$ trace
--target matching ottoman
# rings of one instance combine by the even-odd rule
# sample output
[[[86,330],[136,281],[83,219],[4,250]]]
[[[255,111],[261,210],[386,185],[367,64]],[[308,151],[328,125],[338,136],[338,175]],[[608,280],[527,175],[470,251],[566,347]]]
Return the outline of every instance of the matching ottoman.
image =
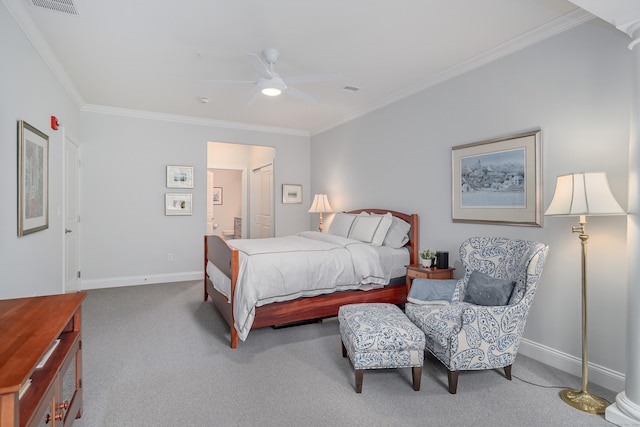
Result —
[[[355,369],[356,392],[361,394],[364,369],[399,368],[412,367],[413,386],[414,390],[419,391],[424,358],[425,342],[425,335],[419,328],[412,323],[398,307],[392,304],[380,303],[367,303],[363,304],[353,304],[342,306],[339,310],[338,316],[340,332],[342,340],[342,348],[343,358],[348,355]]]

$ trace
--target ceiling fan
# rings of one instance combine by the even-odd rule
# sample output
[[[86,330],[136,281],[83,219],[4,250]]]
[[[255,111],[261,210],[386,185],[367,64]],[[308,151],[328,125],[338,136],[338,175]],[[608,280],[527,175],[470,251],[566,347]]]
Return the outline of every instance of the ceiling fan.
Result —
[[[317,104],[318,100],[312,96],[292,86],[292,85],[335,80],[341,77],[339,73],[332,73],[309,75],[295,76],[283,78],[273,70],[273,66],[277,62],[279,55],[279,51],[274,48],[267,48],[262,51],[266,64],[262,61],[258,55],[252,53],[248,54],[251,63],[260,76],[258,80],[249,81],[227,80],[201,80],[206,82],[229,83],[254,84],[257,90],[253,97],[249,101],[246,105],[251,105],[257,101],[262,94],[269,96],[277,96],[283,93],[287,95],[310,103]]]

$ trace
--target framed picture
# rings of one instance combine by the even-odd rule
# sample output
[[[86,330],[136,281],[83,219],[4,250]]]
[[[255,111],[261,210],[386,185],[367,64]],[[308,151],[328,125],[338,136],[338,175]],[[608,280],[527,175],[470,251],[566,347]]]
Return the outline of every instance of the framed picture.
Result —
[[[286,184],[282,184],[282,193],[283,197],[282,204],[298,204],[302,203],[302,185]]]
[[[223,188],[221,187],[213,187],[213,197],[212,195],[213,201],[213,205],[222,205],[223,203]]]
[[[194,167],[186,166],[167,166],[167,188],[194,188],[194,182],[193,178],[194,174]]]
[[[169,216],[184,215],[192,215],[192,194],[184,193],[186,194],[174,193],[165,193],[165,215]]]
[[[27,123],[21,120],[18,123],[18,228],[17,233],[19,237],[48,228],[48,156],[49,140],[48,136]]]
[[[452,222],[482,223],[525,226],[542,226],[541,166],[540,161],[540,129],[496,139],[452,147]]]

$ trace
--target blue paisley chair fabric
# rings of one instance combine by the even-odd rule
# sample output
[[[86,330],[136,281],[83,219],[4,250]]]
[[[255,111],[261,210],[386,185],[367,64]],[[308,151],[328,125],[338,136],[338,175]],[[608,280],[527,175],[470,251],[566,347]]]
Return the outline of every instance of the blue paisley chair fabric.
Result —
[[[446,305],[419,305],[407,302],[405,309],[407,317],[426,334],[426,348],[448,368],[449,393],[456,394],[458,371],[504,368],[506,377],[511,380],[511,367],[516,357],[526,320],[548,252],[548,246],[540,242],[494,237],[475,237],[467,240],[460,246],[460,258],[464,267],[464,276],[458,281],[450,303]],[[506,306],[481,306],[463,302],[468,281],[474,269],[497,279],[507,279],[517,282]]]
[[[425,337],[423,332],[409,320],[401,310],[393,304],[379,303],[346,304],[340,308],[338,313],[339,327],[342,340],[342,354],[344,358],[348,355],[355,369],[356,392],[361,394],[364,370],[369,369],[400,368],[412,367],[413,389],[419,392],[425,348]]]

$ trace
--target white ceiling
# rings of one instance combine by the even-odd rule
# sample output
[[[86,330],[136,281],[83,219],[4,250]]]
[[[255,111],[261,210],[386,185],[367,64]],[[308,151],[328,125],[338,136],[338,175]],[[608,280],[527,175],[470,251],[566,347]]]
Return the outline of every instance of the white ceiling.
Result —
[[[31,0],[2,0],[81,108],[85,110],[115,112],[126,114],[156,114],[215,121],[220,124],[253,128],[271,127],[306,134],[315,134],[433,85],[446,79],[537,42],[588,20],[593,17],[566,0],[321,0],[182,0],[178,1],[156,0],[73,0],[79,15],[72,15],[32,6]],[[274,68],[282,77],[333,72],[340,72],[341,79],[295,86],[320,100],[319,104],[311,104],[283,95],[272,98],[263,96],[251,106],[246,105],[256,90],[251,84],[223,84],[198,81],[204,79],[255,80],[259,77],[247,57],[248,52],[258,54],[267,46],[280,49],[280,57]],[[341,90],[345,86],[359,87],[360,91],[353,93]],[[209,103],[201,103],[199,97],[209,97]],[[71,0],[47,0],[62,4]]]

